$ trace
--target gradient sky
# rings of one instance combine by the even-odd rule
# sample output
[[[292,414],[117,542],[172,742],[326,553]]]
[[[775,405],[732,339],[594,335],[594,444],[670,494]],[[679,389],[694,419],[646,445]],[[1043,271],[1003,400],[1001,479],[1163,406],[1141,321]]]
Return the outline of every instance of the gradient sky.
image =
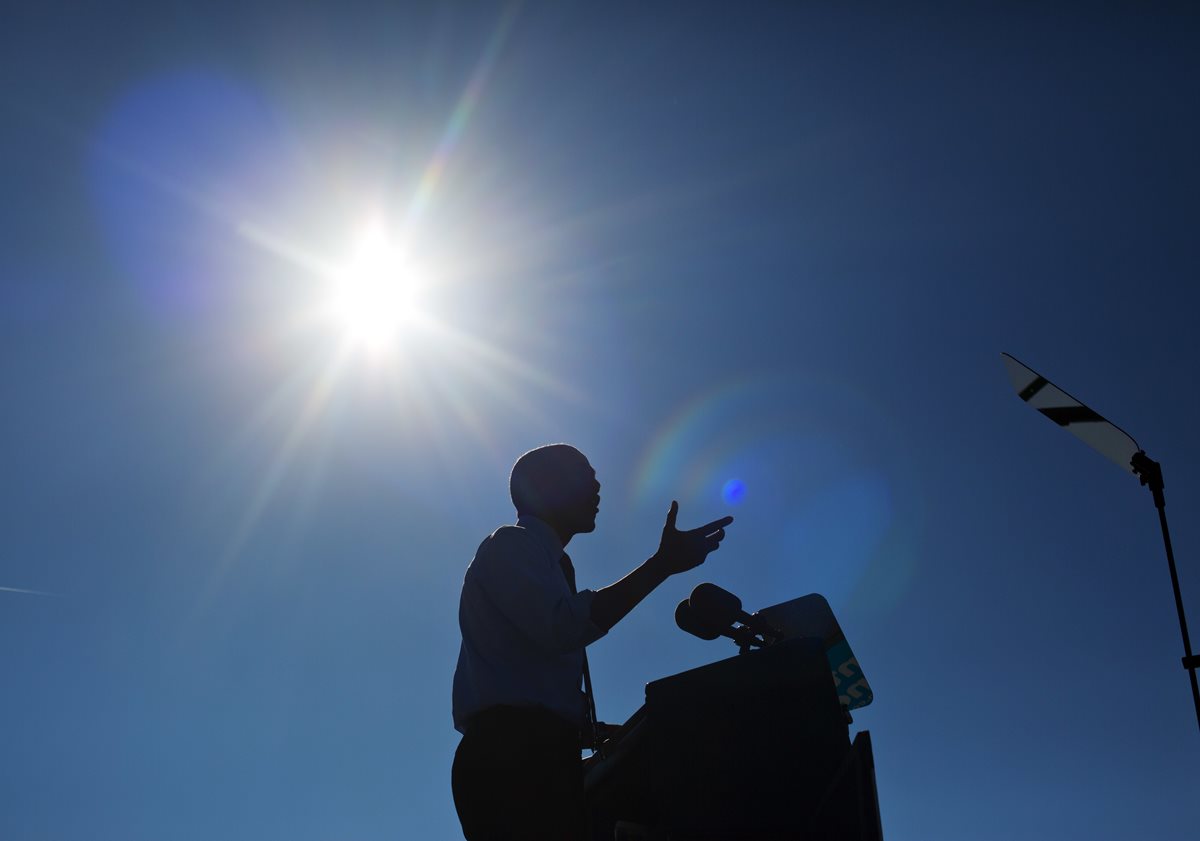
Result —
[[[0,838],[63,841],[453,838],[450,699],[461,577],[480,539],[512,517],[505,480],[514,457],[540,442],[572,441],[589,455],[603,484],[599,529],[570,545],[583,587],[608,584],[651,553],[672,498],[686,526],[734,513],[728,539],[703,568],[669,581],[590,651],[601,718],[620,722],[640,705],[645,682],[732,654],[732,646],[688,638],[672,624],[674,603],[705,579],[738,593],[751,609],[815,591],[829,598],[876,694],[853,725],[873,734],[884,835],[892,841],[1037,838],[1193,839],[1200,823],[1200,744],[1152,498],[1130,477],[1019,402],[998,357],[1007,350],[1127,429],[1162,466],[1181,579],[1200,636],[1200,443],[1195,339],[1200,128],[1200,18],[1183,4],[878,4],[444,4],[36,4],[6,12],[0,43],[0,303],[3,467],[0,590]],[[373,218],[426,279],[427,321],[407,325],[389,352],[354,349],[317,305]],[[744,483],[740,500],[721,498],[728,481]]]

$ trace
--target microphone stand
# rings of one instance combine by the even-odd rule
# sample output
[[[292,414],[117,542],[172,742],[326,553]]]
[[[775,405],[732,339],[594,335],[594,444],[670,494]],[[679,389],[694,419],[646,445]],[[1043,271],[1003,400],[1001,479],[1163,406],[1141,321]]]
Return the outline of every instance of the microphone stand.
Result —
[[[1183,639],[1185,655],[1182,659],[1183,668],[1188,671],[1198,724],[1200,726],[1200,687],[1198,683],[1196,671],[1200,666],[1200,656],[1194,655],[1192,651],[1177,572],[1165,512],[1164,486],[1160,464],[1150,459],[1143,451],[1139,450],[1131,459],[1131,465],[1141,484],[1150,488],[1157,510],[1170,572],[1181,633]]]
[[[752,646],[762,648],[767,646],[771,643],[765,639],[761,639],[752,629],[745,625],[741,625],[730,629],[721,634],[731,638],[738,646],[740,655],[748,653]]]

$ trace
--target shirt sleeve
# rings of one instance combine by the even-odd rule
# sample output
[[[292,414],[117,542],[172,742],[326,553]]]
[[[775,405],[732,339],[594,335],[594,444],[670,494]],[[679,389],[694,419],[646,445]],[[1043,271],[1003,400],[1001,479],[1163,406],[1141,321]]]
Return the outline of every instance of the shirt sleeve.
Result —
[[[481,545],[468,572],[481,593],[507,619],[540,648],[549,653],[565,653],[582,648],[604,635],[605,631],[591,621],[590,611],[595,592],[588,590],[571,593],[561,568],[549,561],[544,550],[529,536],[517,529],[498,530]]]

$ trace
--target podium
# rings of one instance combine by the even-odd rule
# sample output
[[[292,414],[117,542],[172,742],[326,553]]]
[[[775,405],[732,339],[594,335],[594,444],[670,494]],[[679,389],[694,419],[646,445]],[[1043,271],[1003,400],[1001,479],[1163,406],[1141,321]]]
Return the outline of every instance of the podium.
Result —
[[[861,731],[851,743],[849,705],[839,693],[830,654],[845,641],[838,631],[834,646],[822,636],[797,636],[647,684],[645,703],[606,746],[604,759],[594,756],[585,763],[590,836],[595,841],[618,839],[661,841],[736,839],[796,839],[800,841],[875,841],[882,838],[869,733]]]

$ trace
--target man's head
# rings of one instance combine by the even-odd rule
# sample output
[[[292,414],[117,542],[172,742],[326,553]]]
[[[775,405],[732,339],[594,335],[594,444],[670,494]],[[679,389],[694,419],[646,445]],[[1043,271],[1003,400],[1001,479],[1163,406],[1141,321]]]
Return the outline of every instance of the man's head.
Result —
[[[517,460],[510,475],[510,493],[518,514],[535,516],[551,525],[566,541],[571,535],[593,531],[600,500],[599,494],[600,486],[594,470],[584,455],[575,448],[565,444],[551,444],[528,451]]]

